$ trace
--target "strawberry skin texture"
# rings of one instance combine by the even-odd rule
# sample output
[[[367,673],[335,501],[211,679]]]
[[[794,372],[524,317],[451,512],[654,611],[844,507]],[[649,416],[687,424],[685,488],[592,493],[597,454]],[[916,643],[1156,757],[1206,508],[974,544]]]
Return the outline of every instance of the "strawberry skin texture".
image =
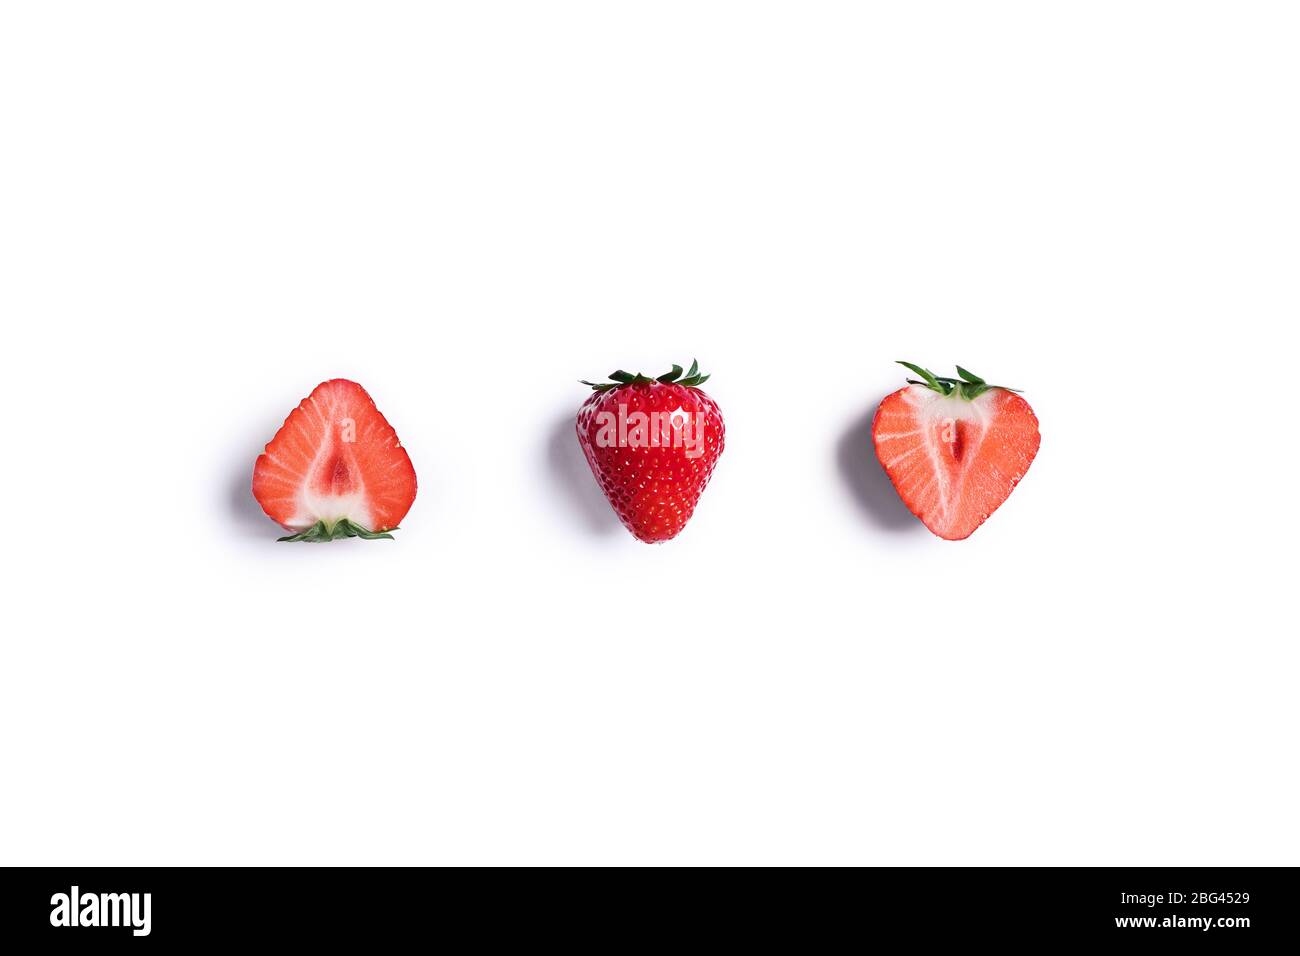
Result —
[[[363,387],[344,378],[322,382],[292,411],[255,463],[252,486],[254,497],[271,518],[290,531],[304,531],[320,521],[331,527],[343,519],[375,533],[396,528],[413,503],[417,489],[416,475],[408,455],[394,431]]]
[[[664,542],[678,535],[689,520],[723,450],[726,439],[722,414],[716,403],[698,388],[653,381],[626,385],[592,394],[580,408],[577,418],[577,437],[593,474],[620,520],[638,540],[648,543]],[[697,421],[703,430],[696,457],[689,456],[687,447],[675,447],[660,437],[660,447],[630,447],[627,443],[602,446],[598,439],[602,428],[602,412],[618,418],[621,404],[625,418],[637,412],[687,416],[695,429]]]
[[[1038,421],[1026,400],[1004,388],[992,388],[970,401],[957,395],[945,396],[921,385],[910,385],[884,398],[872,421],[875,453],[906,506],[935,534],[950,541],[968,538],[1009,496],[1036,456],[1040,443]]]

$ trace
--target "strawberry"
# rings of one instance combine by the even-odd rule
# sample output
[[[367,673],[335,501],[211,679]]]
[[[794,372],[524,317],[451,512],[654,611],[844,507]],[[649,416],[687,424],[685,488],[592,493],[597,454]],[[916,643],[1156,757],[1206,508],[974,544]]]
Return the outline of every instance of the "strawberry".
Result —
[[[724,425],[720,408],[698,386],[710,377],[699,373],[696,361],[684,375],[680,365],[658,378],[618,371],[611,373],[609,384],[582,382],[595,390],[578,411],[577,437],[594,476],[622,522],[637,539],[649,543],[666,541],[678,535],[690,518],[724,447]]]
[[[939,377],[916,365],[900,361],[924,380],[909,379],[909,385],[885,397],[872,421],[875,453],[906,506],[938,537],[958,541],[969,536],[1005,501],[1035,458],[1040,442],[1037,420],[1029,404],[1012,389],[992,385],[957,365],[958,379]]]
[[[344,537],[389,538],[409,509],[418,489],[412,463],[393,429],[363,387],[343,378],[320,383],[292,412],[256,461],[251,490],[265,512],[293,534],[278,540],[320,542]]]

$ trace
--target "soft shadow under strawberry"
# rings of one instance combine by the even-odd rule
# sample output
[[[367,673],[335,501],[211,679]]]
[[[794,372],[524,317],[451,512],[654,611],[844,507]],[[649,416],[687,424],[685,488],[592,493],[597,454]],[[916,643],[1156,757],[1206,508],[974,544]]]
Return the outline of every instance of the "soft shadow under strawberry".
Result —
[[[253,496],[251,488],[252,471],[246,460],[241,459],[233,469],[227,489],[227,502],[232,524],[243,535],[273,542],[278,534],[283,534],[282,530],[266,515]]]
[[[622,528],[617,516],[593,479],[592,473],[584,457],[577,437],[575,412],[570,410],[564,413],[549,432],[546,450],[546,463],[550,478],[557,487],[556,497],[567,500],[590,532],[603,535],[612,534]]]
[[[230,518],[230,527],[242,537],[254,538],[274,544],[277,537],[286,533],[262,509],[252,492],[253,462],[264,449],[267,437],[274,434],[283,423],[283,415],[272,412],[266,415],[261,425],[248,431],[246,440],[234,444],[231,450],[229,479],[225,487],[226,509]]]
[[[924,527],[903,503],[876,456],[872,436],[872,425],[876,409],[880,400],[876,400],[852,425],[842,436],[837,447],[838,465],[841,477],[852,493],[854,499],[866,518],[877,527],[894,532],[916,532]]]

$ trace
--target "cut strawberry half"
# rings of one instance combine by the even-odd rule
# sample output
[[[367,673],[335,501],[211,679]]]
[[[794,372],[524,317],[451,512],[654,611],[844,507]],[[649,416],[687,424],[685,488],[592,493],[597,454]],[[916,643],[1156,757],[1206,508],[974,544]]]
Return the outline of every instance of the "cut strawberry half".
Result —
[[[940,377],[919,366],[900,362],[923,378],[884,398],[872,422],[875,453],[905,504],[934,534],[951,541],[967,538],[1004,502],[1031,465],[1040,445],[1038,422],[1028,403],[1011,389],[992,385],[957,365],[959,379]]]
[[[340,378],[321,383],[292,412],[255,463],[252,492],[265,512],[293,534],[278,540],[320,542],[344,537],[389,538],[411,507],[417,491],[416,476],[408,454],[368,393],[359,384]]]

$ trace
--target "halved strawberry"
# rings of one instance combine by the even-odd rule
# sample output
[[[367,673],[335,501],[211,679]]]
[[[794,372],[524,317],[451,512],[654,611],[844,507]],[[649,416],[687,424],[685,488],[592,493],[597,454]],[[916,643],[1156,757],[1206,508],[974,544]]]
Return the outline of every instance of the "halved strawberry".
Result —
[[[949,540],[962,540],[974,532],[1007,498],[1028,469],[1040,446],[1038,422],[1029,404],[1011,389],[992,385],[957,365],[958,379],[939,377],[915,364],[899,362],[923,378],[883,399],[872,422],[875,453],[905,504],[934,534]]]
[[[359,384],[340,378],[322,383],[294,409],[255,463],[252,492],[265,512],[293,534],[279,541],[327,541],[342,537],[389,538],[413,503],[417,489],[416,476],[408,454],[367,392]]]

